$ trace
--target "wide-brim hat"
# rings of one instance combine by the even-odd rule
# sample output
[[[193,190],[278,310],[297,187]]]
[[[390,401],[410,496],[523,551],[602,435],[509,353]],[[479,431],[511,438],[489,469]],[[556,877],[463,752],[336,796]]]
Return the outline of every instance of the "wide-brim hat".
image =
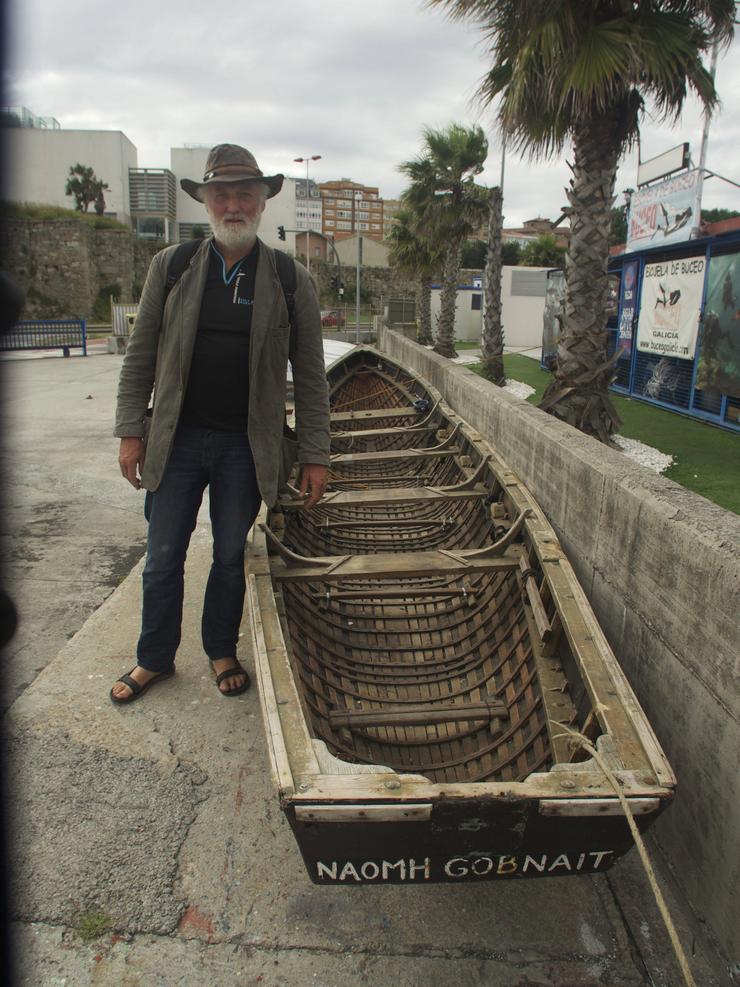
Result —
[[[181,188],[198,201],[203,202],[202,191],[205,186],[216,182],[261,181],[268,189],[267,199],[277,195],[281,189],[284,178],[283,174],[267,176],[260,170],[254,157],[246,148],[232,144],[218,144],[209,152],[202,183],[186,178],[180,180]]]

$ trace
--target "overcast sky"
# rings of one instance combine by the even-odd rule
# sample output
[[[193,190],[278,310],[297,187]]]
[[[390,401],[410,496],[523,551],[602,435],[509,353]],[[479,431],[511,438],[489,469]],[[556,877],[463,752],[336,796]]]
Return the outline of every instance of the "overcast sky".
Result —
[[[263,171],[305,175],[295,156],[322,154],[309,173],[319,181],[344,177],[380,187],[382,197],[397,197],[404,185],[397,164],[420,153],[422,128],[481,123],[489,137],[489,158],[479,182],[498,184],[502,157],[491,109],[477,107],[473,96],[488,65],[480,34],[474,25],[454,23],[418,0],[250,0],[211,4],[189,0],[139,0],[103,5],[87,0],[9,0],[11,55],[5,95],[11,105],[24,105],[40,116],[55,116],[64,128],[122,130],[137,147],[139,167],[169,167],[169,147],[192,143],[237,142],[253,150]],[[539,215],[555,219],[566,201],[563,191],[570,176],[564,157],[544,164],[507,155],[504,206],[507,227]],[[724,106],[711,125],[708,168],[739,182],[738,148],[740,144],[740,61],[737,42],[720,60],[716,81]],[[641,139],[644,160],[687,139],[698,162],[702,123],[700,111],[692,99],[679,128],[672,130],[646,119]],[[705,184],[704,205],[740,209],[740,190],[714,178]],[[617,179],[617,191],[635,185],[637,154],[626,157]]]

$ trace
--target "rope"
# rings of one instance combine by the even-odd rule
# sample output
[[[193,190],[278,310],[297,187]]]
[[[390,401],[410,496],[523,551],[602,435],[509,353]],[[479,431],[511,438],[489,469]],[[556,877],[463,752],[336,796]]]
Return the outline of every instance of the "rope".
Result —
[[[568,735],[576,745],[586,750],[596,762],[613,788],[619,800],[632,834],[659,910],[667,931],[686,985],[686,987],[697,987],[689,966],[688,962],[658,883],[643,840],[635,821],[630,807],[618,780],[609,768],[593,744],[579,732],[570,728],[562,723],[558,723],[567,733],[555,735],[552,740]]]

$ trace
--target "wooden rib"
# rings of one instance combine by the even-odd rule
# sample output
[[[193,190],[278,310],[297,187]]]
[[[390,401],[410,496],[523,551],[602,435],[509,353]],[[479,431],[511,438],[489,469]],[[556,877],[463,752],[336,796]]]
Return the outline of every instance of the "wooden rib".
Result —
[[[378,709],[363,710],[353,709],[331,710],[328,715],[330,725],[334,728],[362,729],[369,727],[401,725],[410,726],[423,726],[442,723],[478,720],[490,720],[494,718],[508,718],[508,710],[505,704],[499,701],[483,701],[475,703],[467,703],[456,705],[431,705],[423,704],[398,708],[389,706]]]

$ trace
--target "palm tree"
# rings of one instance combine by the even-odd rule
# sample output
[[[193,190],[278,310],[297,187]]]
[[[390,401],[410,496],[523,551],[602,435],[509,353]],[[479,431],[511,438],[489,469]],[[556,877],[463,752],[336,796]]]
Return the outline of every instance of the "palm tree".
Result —
[[[483,278],[484,298],[483,326],[481,351],[484,376],[499,386],[503,386],[506,381],[503,362],[504,334],[501,319],[502,232],[503,223],[502,208],[503,198],[501,188],[495,187],[490,190],[490,203],[488,224],[486,261]]]
[[[473,182],[474,177],[482,171],[488,150],[487,140],[480,127],[467,128],[452,123],[446,130],[424,129],[424,150],[417,159],[400,164],[399,169],[410,178],[411,184],[404,194],[404,199],[417,217],[415,232],[435,244],[444,244],[444,258],[442,288],[435,351],[447,357],[457,356],[454,346],[454,324],[456,297],[463,243],[485,222],[487,192]]]
[[[403,207],[396,214],[394,223],[387,238],[390,244],[389,261],[393,267],[413,278],[417,279],[417,304],[419,319],[419,342],[425,345],[434,344],[431,325],[431,288],[433,276],[442,269],[443,257],[442,252],[434,247],[428,240],[417,235],[414,231],[417,220],[411,208]]]
[[[615,357],[607,358],[606,316],[608,241],[617,165],[625,150],[636,141],[645,100],[652,101],[660,118],[677,121],[689,88],[694,91],[709,112],[718,100],[711,76],[702,63],[702,55],[716,43],[728,43],[733,36],[734,0],[595,0],[591,4],[576,0],[428,0],[429,4],[447,7],[453,17],[476,20],[490,41],[493,65],[480,86],[479,95],[486,104],[499,96],[498,120],[508,142],[536,157],[549,157],[561,151],[567,141],[572,142],[573,166],[569,192],[571,239],[565,265],[566,289],[564,331],[559,339],[556,373],[539,406],[605,442],[621,423],[608,396]]]

